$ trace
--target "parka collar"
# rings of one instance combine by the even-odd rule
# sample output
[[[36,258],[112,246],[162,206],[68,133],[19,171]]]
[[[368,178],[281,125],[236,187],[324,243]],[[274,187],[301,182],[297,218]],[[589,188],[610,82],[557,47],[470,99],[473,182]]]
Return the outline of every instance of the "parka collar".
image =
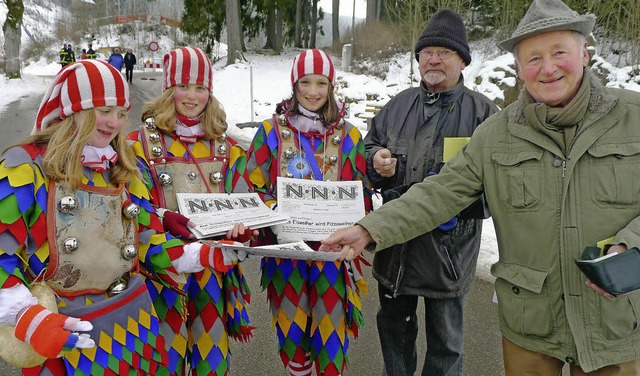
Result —
[[[440,92],[434,93],[428,90],[423,80],[420,81],[420,98],[421,102],[427,104],[436,102],[441,100],[441,106],[445,107],[454,102],[461,96],[464,90],[464,78],[461,72],[458,83],[453,88]]]
[[[585,69],[583,79],[589,80],[591,94],[589,99],[588,110],[589,112],[597,114],[604,114],[610,111],[614,107],[618,100],[614,95],[607,93],[598,79],[589,69]],[[525,120],[525,114],[524,110],[527,104],[528,104],[526,98],[528,96],[525,87],[523,87],[509,115],[509,119],[511,123],[524,124]]]

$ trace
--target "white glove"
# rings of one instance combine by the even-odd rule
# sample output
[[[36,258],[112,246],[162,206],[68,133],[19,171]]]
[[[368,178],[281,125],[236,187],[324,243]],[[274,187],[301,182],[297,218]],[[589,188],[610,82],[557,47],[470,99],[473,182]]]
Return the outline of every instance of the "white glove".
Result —
[[[225,265],[234,265],[245,260],[247,258],[247,254],[244,250],[240,250],[229,248],[221,248],[223,259]],[[241,242],[237,242],[233,245],[244,246]]]
[[[193,242],[183,246],[183,255],[172,261],[174,267],[179,274],[186,273],[194,273],[202,271],[205,267],[201,264],[200,257],[200,251],[203,245],[202,243],[197,242]]]
[[[22,284],[18,284],[12,287],[0,289],[0,324],[6,324],[14,326],[16,325],[18,313],[25,308],[31,306],[38,304],[37,298],[33,296],[27,287]]]

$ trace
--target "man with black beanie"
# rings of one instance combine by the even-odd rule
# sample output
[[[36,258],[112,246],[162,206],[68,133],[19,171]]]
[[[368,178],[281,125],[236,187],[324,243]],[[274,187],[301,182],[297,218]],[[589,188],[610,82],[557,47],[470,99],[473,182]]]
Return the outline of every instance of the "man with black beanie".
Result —
[[[478,200],[475,204],[434,230],[404,243],[393,246],[377,253],[374,259],[373,274],[379,284],[380,309],[377,315],[377,325],[384,358],[386,375],[413,375],[417,367],[416,341],[418,332],[418,319],[416,313],[418,297],[424,297],[427,349],[422,375],[461,375],[463,363],[463,307],[466,294],[474,277],[485,210],[482,200]],[[412,184],[423,180],[426,176],[437,174],[444,163],[443,154],[447,138],[470,137],[478,125],[499,109],[488,98],[465,87],[461,71],[472,61],[462,17],[450,9],[443,9],[434,14],[415,46],[415,55],[422,80],[419,86],[407,89],[389,101],[373,119],[371,129],[365,138],[368,176],[376,188],[381,190],[385,202],[398,197]]]

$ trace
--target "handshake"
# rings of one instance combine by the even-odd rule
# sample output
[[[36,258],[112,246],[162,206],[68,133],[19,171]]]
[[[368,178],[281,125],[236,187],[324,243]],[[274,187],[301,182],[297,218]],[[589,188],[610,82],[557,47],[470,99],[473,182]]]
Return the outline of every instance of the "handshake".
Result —
[[[162,221],[163,227],[165,232],[184,240],[195,240],[196,236],[188,229],[197,226],[191,220],[177,212],[161,208],[157,209],[158,215]],[[225,239],[237,241],[243,243],[248,241],[259,234],[257,230],[252,230],[244,225],[243,223],[237,223],[225,234]]]
[[[178,273],[191,273],[198,272],[206,268],[211,268],[217,272],[223,274],[231,269],[240,262],[247,258],[247,253],[241,250],[236,250],[231,247],[221,247],[218,245],[224,245],[231,246],[235,245],[242,246],[242,243],[237,242],[230,240],[221,240],[215,241],[195,242],[184,245],[184,254],[179,258],[173,261],[174,267]]]
[[[237,245],[242,246],[242,243],[228,240],[221,240],[214,242],[204,242],[200,251],[200,261],[203,266],[212,268],[218,272],[225,273],[239,263],[247,258],[248,256],[246,252],[242,250],[237,250],[227,247],[218,247],[215,245]]]

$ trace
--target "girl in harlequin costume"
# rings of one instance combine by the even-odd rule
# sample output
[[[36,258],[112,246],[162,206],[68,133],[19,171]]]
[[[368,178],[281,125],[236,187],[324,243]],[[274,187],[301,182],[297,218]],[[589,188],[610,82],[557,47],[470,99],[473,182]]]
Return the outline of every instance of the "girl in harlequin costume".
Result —
[[[292,96],[278,105],[272,118],[264,121],[258,129],[249,150],[246,175],[255,191],[259,193],[267,205],[273,206],[277,200],[276,180],[279,176],[307,179],[342,181],[362,180],[366,188],[364,145],[358,129],[344,121],[344,105],[334,98],[335,70],[330,57],[321,50],[305,50],[295,58],[291,74]],[[346,368],[350,334],[355,337],[363,323],[360,298],[361,293],[366,293],[366,284],[362,276],[359,263],[302,261],[265,257],[262,262],[262,285],[266,290],[279,343],[280,356],[286,369],[293,375],[310,375],[314,362],[317,375],[339,375]],[[371,208],[370,193],[365,192],[367,211]],[[275,234],[264,234],[263,242],[273,241]],[[310,246],[317,250],[319,242],[309,242]],[[276,239],[282,243],[287,239]]]
[[[179,287],[176,277],[182,273],[199,271],[220,259],[222,252],[199,243],[187,245],[163,232],[162,225],[149,201],[149,192],[141,181],[134,154],[127,146],[122,130],[126,124],[129,107],[129,90],[123,76],[108,64],[95,60],[84,60],[67,66],[58,73],[41,102],[32,136],[0,155],[0,320],[0,324],[15,326],[15,338],[31,345],[38,360],[35,364],[21,365],[24,375],[155,375],[172,360],[163,346],[166,340],[148,290],[138,271],[144,269],[166,286]],[[45,308],[31,292],[44,283],[56,293],[53,305]],[[10,363],[17,359],[4,359]]]
[[[151,193],[151,203],[162,211],[164,229],[185,239],[193,238],[186,225],[188,220],[177,212],[176,192],[189,193],[229,193],[234,182],[243,171],[246,161],[245,152],[226,136],[226,115],[219,102],[212,94],[212,66],[206,54],[199,48],[181,47],[164,55],[163,93],[156,99],[144,106],[142,114],[143,125],[127,137],[132,141],[144,182]],[[174,354],[176,361],[169,364],[169,374],[183,374],[185,356],[195,375],[226,375],[229,364],[230,352],[229,337],[244,341],[250,337],[252,331],[244,303],[249,303],[249,290],[240,265],[235,266],[222,274],[210,269],[187,275],[183,296],[151,279],[147,282],[153,293],[154,303],[165,328],[173,331],[171,341],[166,344],[169,353]],[[246,241],[253,232],[237,223],[225,238]]]

